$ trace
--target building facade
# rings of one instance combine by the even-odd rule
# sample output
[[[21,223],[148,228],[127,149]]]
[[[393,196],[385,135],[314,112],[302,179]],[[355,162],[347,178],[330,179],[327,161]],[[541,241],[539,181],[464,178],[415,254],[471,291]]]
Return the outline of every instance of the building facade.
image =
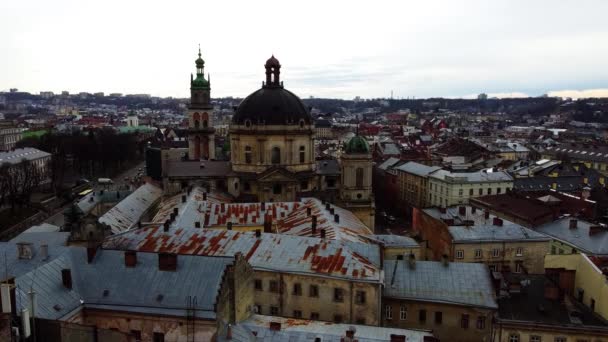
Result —
[[[499,194],[504,193],[513,188],[513,178],[507,173],[503,171],[492,172],[488,170],[484,170],[475,172],[459,173],[455,173],[444,170],[439,170],[429,174],[429,202],[432,206],[441,207],[447,207],[462,204],[467,204],[469,199],[485,195]]]

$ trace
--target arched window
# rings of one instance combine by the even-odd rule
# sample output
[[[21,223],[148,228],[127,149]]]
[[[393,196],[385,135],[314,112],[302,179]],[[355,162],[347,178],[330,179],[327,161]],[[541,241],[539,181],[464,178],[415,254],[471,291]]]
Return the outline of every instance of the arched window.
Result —
[[[277,194],[277,195],[282,193],[282,188],[281,184],[275,184],[273,187],[273,194]]]
[[[281,162],[280,148],[278,147],[273,147],[272,150],[271,159],[271,163],[274,164],[280,164]]]
[[[356,187],[360,188],[363,187],[363,182],[364,172],[363,168],[357,168],[356,171]]]
[[[251,164],[252,162],[252,150],[250,146],[246,146],[245,149],[245,161],[247,164]]]
[[[200,114],[198,113],[194,113],[193,116],[193,121],[194,127],[198,129],[200,124]]]
[[[194,120],[194,126],[197,130],[200,126],[199,120]]]
[[[300,146],[299,151],[299,155],[300,163],[304,163],[305,161],[305,146]]]
[[[207,128],[208,127],[208,123],[207,120],[203,120],[203,128]]]

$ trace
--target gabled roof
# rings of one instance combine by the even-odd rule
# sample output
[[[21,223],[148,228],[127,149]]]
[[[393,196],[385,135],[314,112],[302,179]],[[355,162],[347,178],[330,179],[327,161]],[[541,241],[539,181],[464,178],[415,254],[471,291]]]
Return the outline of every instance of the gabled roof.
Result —
[[[171,229],[165,233],[161,227],[145,227],[108,237],[102,246],[106,249],[135,250],[147,252],[163,252],[190,255],[217,256],[233,256],[237,253],[242,253],[254,269],[329,277],[377,283],[382,281],[382,270],[362,255],[351,250],[345,242],[315,237],[307,237],[262,233],[257,238],[255,232],[240,232],[229,230],[185,228]]]
[[[565,217],[553,222],[547,223],[536,228],[537,231],[547,235],[572,246],[579,251],[592,255],[608,255],[608,231],[605,227],[582,220],[577,219],[576,228],[570,228],[570,223],[571,217]],[[593,232],[591,227],[595,227]]]
[[[112,233],[116,234],[130,229],[136,225],[138,220],[162,197],[162,189],[148,183],[140,187],[99,218],[98,222],[108,225],[111,229]]]
[[[419,301],[452,304],[493,309],[498,309],[488,267],[484,264],[476,263],[449,263],[446,267],[442,262],[428,261],[416,261],[414,267],[410,266],[408,261],[398,260],[385,260],[384,264],[385,274],[385,286],[382,295],[386,297]]]

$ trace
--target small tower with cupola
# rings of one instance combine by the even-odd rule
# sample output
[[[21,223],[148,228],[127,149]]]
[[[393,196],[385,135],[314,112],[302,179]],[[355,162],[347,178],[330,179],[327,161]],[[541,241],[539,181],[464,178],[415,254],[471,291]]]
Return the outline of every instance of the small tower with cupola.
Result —
[[[204,61],[201,56],[200,46],[198,56],[195,62],[196,66],[196,78],[191,74],[191,96],[190,103],[188,107],[188,145],[189,149],[188,154],[190,160],[204,160],[215,159],[215,145],[214,138],[215,130],[213,127],[213,107],[210,102],[210,76],[205,80],[204,71]]]
[[[341,173],[340,201],[342,206],[351,211],[372,230],[374,229],[375,213],[375,207],[372,189],[372,157],[369,145],[364,137],[356,135],[345,144],[343,153],[340,158]]]

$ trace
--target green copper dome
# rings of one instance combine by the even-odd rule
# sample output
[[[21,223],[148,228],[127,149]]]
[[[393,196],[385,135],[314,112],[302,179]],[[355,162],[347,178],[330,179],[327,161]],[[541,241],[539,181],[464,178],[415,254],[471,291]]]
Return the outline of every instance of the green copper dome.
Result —
[[[196,78],[192,80],[191,84],[191,88],[209,88],[209,83],[202,74],[197,74]]]
[[[370,148],[366,140],[362,136],[356,135],[351,140],[346,143],[345,150],[346,153],[351,154],[365,154],[370,152]]]
[[[199,46],[198,58],[195,61],[197,73],[196,71],[196,78],[192,79],[191,80],[191,88],[206,89],[210,88],[210,81],[205,79],[204,74],[204,65],[205,63],[201,56],[200,45]]]

